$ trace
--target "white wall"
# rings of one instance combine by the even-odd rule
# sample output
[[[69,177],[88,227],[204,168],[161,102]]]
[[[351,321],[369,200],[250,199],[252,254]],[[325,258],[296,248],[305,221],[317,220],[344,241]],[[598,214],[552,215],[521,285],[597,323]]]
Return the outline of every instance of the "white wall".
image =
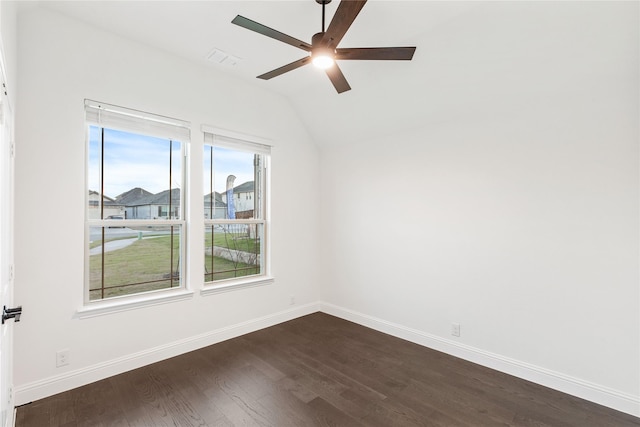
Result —
[[[457,86],[442,73],[441,85],[455,95],[466,92],[466,103],[439,114],[437,122],[425,113],[421,127],[362,141],[340,141],[321,150],[323,266],[323,296],[331,312],[437,346],[447,351],[518,373],[528,371],[530,377],[604,403],[640,416],[639,168],[638,43],[637,3],[627,8],[582,2],[580,7],[564,6],[560,15],[500,16],[485,24],[494,30],[473,35],[474,47],[484,46],[487,37],[511,37],[531,50],[532,61],[525,51],[517,54],[518,61],[508,61],[505,52],[476,56],[483,66],[466,65],[469,72],[456,74]],[[428,76],[438,73],[439,54],[456,56],[456,41],[472,35],[442,34],[434,39]],[[549,53],[513,29],[534,20],[545,24]],[[435,98],[439,93],[416,90],[414,102],[437,105],[455,101]],[[452,322],[461,324],[461,336],[455,339],[450,333]],[[449,40],[448,52],[438,50],[440,40]],[[512,28],[508,34],[500,34],[506,22]]]
[[[15,380],[18,404],[112,373],[210,341],[316,310],[308,304],[318,301],[318,199],[308,188],[319,188],[319,157],[316,149],[285,100],[210,69],[202,68],[36,7],[19,14],[19,46],[20,100],[17,112],[16,205],[16,300],[25,308],[22,320],[16,329],[15,352]],[[84,242],[84,98],[101,101],[190,121],[192,125],[191,162],[202,165],[202,123],[274,140],[272,160],[272,265],[275,284],[206,296],[199,295],[204,269],[203,226],[195,222],[190,225],[188,280],[196,295],[188,300],[81,320],[73,318],[82,301]],[[71,365],[56,369],[56,350],[69,348]],[[202,194],[202,177],[191,169],[189,177],[194,194]],[[64,215],[41,216],[42,206],[64,206]],[[203,197],[193,197],[191,211],[202,210]],[[296,209],[301,203],[308,207],[303,216]],[[290,306],[290,295],[295,295],[296,306]]]

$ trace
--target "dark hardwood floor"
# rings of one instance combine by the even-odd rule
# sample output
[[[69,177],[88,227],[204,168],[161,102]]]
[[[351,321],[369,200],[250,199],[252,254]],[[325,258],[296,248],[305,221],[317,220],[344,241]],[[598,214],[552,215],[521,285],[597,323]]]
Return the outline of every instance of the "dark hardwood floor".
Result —
[[[504,374],[375,331],[322,313],[316,313],[28,404],[17,408],[16,427],[75,426],[375,426],[385,427],[396,426],[640,426],[640,419]]]

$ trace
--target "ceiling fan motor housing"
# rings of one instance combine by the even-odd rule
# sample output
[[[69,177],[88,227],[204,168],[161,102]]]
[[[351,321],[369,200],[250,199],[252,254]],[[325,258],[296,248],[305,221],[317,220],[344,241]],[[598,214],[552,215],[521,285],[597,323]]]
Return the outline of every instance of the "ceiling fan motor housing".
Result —
[[[324,32],[320,32],[313,35],[312,40],[312,56],[326,56],[334,58],[335,54],[335,49],[329,45],[322,42],[325,34]]]

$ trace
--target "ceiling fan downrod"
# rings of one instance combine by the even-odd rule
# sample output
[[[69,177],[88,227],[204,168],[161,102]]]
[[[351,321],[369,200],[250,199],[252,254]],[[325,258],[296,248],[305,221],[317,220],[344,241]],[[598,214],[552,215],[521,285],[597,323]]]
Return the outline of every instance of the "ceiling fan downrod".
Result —
[[[325,5],[331,2],[331,0],[316,0],[316,2],[322,5],[322,33],[326,32],[325,31]]]

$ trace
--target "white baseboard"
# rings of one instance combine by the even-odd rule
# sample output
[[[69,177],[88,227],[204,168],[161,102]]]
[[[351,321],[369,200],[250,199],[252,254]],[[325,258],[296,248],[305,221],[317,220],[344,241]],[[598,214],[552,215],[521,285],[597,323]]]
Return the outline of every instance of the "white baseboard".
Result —
[[[198,335],[125,356],[80,369],[75,370],[16,387],[15,392],[15,406],[21,405],[106,378],[195,350],[268,327],[319,311],[319,303],[311,303],[262,317],[254,319]]]
[[[635,396],[563,374],[456,342],[351,310],[324,302],[319,302],[320,311],[426,347],[487,367],[593,402],[640,418],[640,396]]]

